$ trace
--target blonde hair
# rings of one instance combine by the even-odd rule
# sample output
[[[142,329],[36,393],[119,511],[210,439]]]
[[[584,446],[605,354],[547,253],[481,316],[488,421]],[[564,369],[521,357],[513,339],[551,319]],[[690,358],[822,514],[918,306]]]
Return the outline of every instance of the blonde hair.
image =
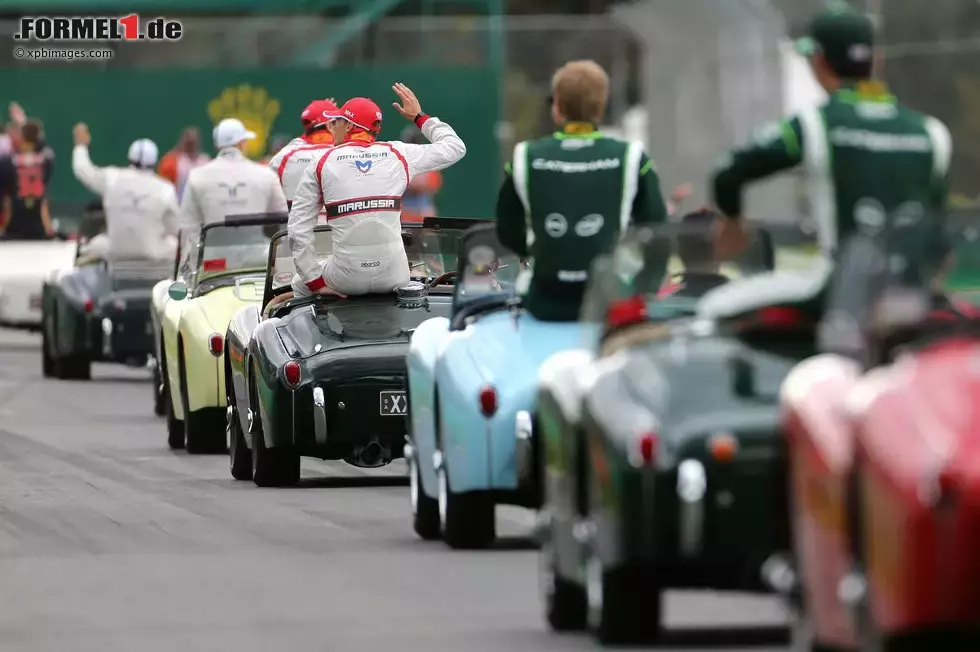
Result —
[[[567,121],[599,122],[605,113],[609,90],[609,77],[602,67],[593,60],[578,60],[569,62],[556,71],[552,79],[552,90],[557,108]]]

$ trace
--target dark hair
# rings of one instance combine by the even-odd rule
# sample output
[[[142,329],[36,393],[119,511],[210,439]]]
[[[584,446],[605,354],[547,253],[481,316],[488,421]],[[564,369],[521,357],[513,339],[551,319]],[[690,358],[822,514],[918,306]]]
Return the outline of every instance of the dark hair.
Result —
[[[319,131],[326,131],[328,128],[328,122],[323,122],[312,126],[308,126],[305,130],[305,135],[310,135]]]
[[[37,121],[30,120],[21,126],[20,130],[22,140],[37,147],[41,144],[41,135],[42,131],[41,126]]]
[[[685,214],[681,220],[682,227],[676,237],[676,246],[678,255],[685,267],[694,267],[709,264],[714,261],[714,253],[711,226],[717,218],[717,214],[713,211],[708,209],[701,209]]]

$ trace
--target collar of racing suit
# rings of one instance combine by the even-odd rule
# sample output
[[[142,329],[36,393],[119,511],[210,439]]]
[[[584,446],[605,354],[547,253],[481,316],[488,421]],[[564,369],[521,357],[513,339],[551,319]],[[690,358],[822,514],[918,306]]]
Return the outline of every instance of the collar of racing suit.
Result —
[[[888,87],[882,82],[875,80],[862,80],[851,83],[845,83],[840,86],[834,94],[836,98],[842,101],[851,103],[862,102],[895,103],[898,100],[890,93]]]
[[[218,157],[227,158],[244,159],[245,157],[242,151],[236,146],[233,146],[220,149],[217,155]]]
[[[348,135],[344,142],[345,143],[352,143],[366,145],[374,143],[376,139],[373,135],[365,131],[359,131]]]
[[[561,139],[568,138],[600,138],[601,134],[594,123],[586,122],[568,122],[563,126],[562,131],[555,133],[555,138]]]
[[[334,140],[332,134],[327,131],[315,131],[311,133],[301,136],[302,140],[308,144],[333,144]]]

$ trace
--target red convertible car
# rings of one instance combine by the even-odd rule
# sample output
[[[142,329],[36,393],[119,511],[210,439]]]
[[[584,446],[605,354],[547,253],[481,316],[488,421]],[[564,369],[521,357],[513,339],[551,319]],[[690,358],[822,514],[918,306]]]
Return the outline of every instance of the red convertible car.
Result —
[[[781,394],[789,462],[794,548],[792,596],[799,616],[794,628],[794,651],[932,649],[938,652],[980,650],[980,321],[974,308],[933,292],[939,264],[910,281],[895,275],[917,265],[895,265],[895,255],[869,239],[848,251],[840,264],[819,334],[825,353],[800,363],[785,379]],[[980,278],[980,266],[967,275],[960,264],[959,277]]]

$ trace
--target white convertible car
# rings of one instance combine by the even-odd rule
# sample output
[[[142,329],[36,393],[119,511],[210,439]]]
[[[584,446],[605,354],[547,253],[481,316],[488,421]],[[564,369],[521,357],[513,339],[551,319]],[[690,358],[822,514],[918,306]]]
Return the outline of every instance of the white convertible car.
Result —
[[[31,329],[35,330],[40,328],[42,318],[41,299],[42,284],[49,274],[73,265],[78,248],[78,241],[56,239],[46,240],[0,240],[0,326]]]

